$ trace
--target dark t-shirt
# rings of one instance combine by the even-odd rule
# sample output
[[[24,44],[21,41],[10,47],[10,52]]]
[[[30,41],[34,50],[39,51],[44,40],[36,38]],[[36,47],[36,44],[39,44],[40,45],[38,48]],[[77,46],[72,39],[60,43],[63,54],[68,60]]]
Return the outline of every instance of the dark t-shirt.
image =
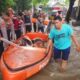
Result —
[[[27,23],[31,23],[30,16],[24,15],[24,22]]]

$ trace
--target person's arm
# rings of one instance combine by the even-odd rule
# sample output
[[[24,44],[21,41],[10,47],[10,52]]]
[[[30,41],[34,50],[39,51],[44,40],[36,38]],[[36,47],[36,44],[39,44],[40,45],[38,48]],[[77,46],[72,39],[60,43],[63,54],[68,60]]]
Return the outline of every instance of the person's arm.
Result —
[[[53,45],[52,40],[53,39],[49,39],[47,44],[49,45],[47,45],[46,54],[48,52],[49,48],[51,45],[52,43]]]
[[[49,47],[52,43],[52,39],[49,39],[48,44]]]
[[[72,40],[76,46],[76,50],[80,52],[80,46],[75,35],[74,34],[71,36]]]
[[[23,35],[27,34],[26,33],[25,24],[24,21],[21,25],[22,36]]]
[[[47,48],[46,52],[48,52],[50,46],[54,45],[53,44],[53,41],[52,41],[54,38],[54,29],[51,29],[51,30],[48,37],[49,39],[47,43],[48,45],[47,44]],[[51,44],[52,44],[53,45],[51,45]]]
[[[6,24],[4,20],[2,20],[1,27],[2,37],[0,34],[0,41],[2,41],[1,38],[8,39],[7,33]],[[4,41],[3,44],[5,50],[8,46],[8,43],[7,45]]]
[[[11,23],[11,29],[12,37],[12,41],[16,40],[15,35],[14,25],[12,21]]]
[[[3,38],[8,39],[6,26],[5,24],[1,26],[1,30],[3,37]]]
[[[79,51],[80,51],[80,46],[77,39],[71,26],[69,24],[68,27],[68,32],[70,37],[71,35],[72,40],[76,46],[76,50]]]

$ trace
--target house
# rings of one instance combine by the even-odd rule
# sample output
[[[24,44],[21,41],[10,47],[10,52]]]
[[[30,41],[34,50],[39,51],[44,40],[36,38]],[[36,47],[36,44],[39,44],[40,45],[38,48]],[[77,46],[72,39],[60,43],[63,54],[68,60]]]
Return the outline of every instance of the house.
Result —
[[[57,3],[57,2],[62,3],[64,3],[64,0],[51,0],[48,2],[48,6],[51,7]]]

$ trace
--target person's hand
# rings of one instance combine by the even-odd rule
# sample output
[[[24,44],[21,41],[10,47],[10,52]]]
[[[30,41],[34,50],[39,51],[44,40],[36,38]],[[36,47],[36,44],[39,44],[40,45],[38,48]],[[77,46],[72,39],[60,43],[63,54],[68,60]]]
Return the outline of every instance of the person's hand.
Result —
[[[80,51],[80,46],[77,46],[76,49],[79,53]]]
[[[49,44],[46,50],[46,54],[48,54],[48,53],[50,46]]]

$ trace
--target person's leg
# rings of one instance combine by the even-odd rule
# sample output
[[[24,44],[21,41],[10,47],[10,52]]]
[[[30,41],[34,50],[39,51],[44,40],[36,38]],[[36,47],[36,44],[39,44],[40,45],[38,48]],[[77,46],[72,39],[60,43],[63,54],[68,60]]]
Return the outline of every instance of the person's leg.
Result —
[[[53,51],[54,49],[54,56],[53,54],[55,62],[59,63],[60,65],[61,63],[61,50],[58,49],[54,47]]]
[[[26,32],[31,32],[31,25],[26,25]]]
[[[44,32],[44,27],[41,27],[41,32]]]
[[[11,40],[10,34],[11,30],[12,29],[9,29],[7,30],[8,40]]]
[[[70,46],[69,48],[62,50],[62,60],[61,71],[65,71],[67,68],[69,55],[70,53]]]
[[[4,42],[0,41],[0,59],[1,57],[1,56],[4,50],[3,43]]]
[[[26,32],[27,34],[28,28],[27,30],[27,25],[25,26]]]
[[[21,30],[19,29],[17,30],[15,30],[16,37],[17,39],[21,37]]]
[[[31,32],[31,25],[26,26],[28,27],[28,32]]]
[[[38,32],[40,32],[40,27],[38,27]]]
[[[36,23],[33,24],[34,28],[34,32],[36,32]]]

